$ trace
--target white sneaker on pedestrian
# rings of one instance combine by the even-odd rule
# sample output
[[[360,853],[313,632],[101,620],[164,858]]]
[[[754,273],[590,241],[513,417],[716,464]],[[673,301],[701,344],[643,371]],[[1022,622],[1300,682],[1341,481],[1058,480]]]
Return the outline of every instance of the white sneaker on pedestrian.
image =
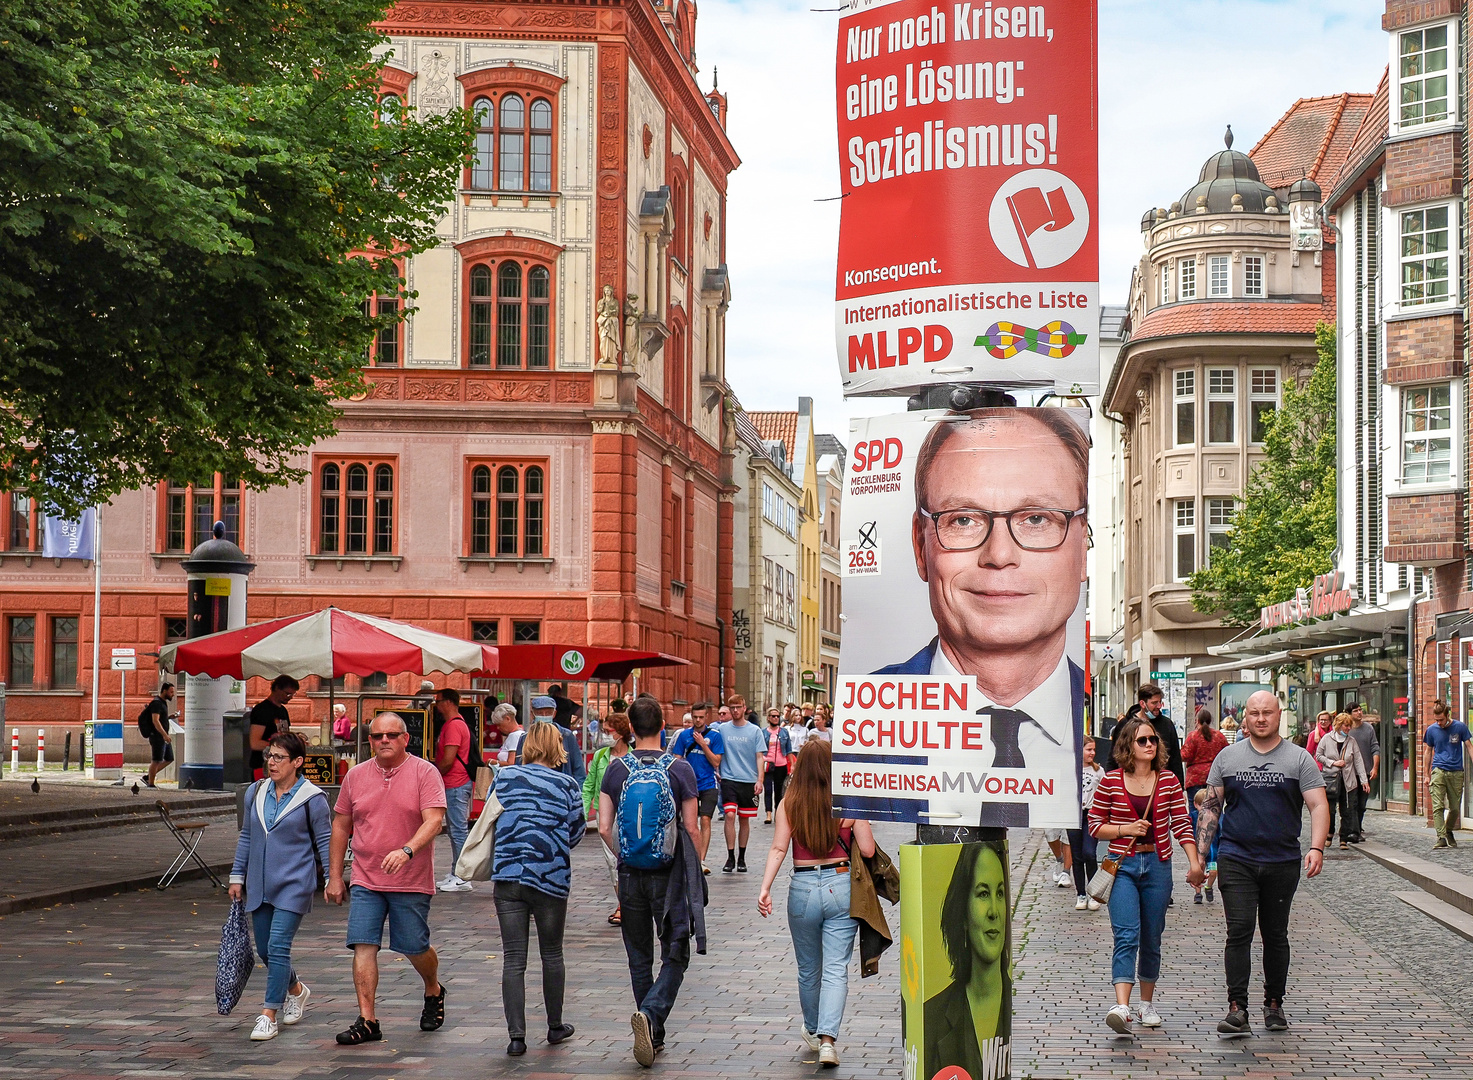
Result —
[[[1119,1034],[1128,1035],[1132,1033],[1131,1027],[1133,1016],[1131,1006],[1116,1004],[1106,1015],[1106,1023],[1111,1029]]]
[[[439,892],[470,892],[475,890],[472,883],[459,878],[454,875],[452,875],[438,885]]]
[[[1072,875],[1064,869],[1061,863],[1055,863],[1054,882],[1059,887],[1066,887],[1072,882]]]
[[[311,995],[310,988],[302,981],[302,992],[298,995],[287,994],[282,1012],[280,1016],[280,1024],[287,1026],[293,1026],[301,1020]]]
[[[1089,911],[1096,911],[1100,909],[1102,905],[1097,900],[1092,897],[1089,897],[1087,905]]]
[[[1137,1008],[1137,1015],[1141,1024],[1146,1027],[1153,1028],[1162,1026],[1162,1019],[1153,1002],[1149,1001],[1142,1001]]]
[[[1088,897],[1081,895],[1076,898],[1075,911],[1083,911],[1087,910],[1088,902]]]
[[[800,1018],[799,1022],[800,1036],[809,1049],[816,1052],[820,1051],[822,1044],[820,1038],[813,1032],[807,1029],[806,1025]]]
[[[819,1051],[819,1062],[822,1067],[829,1068],[838,1067],[839,1061],[835,1044],[831,1043],[823,1043]]]
[[[277,1022],[265,1014],[261,1014],[258,1018],[250,1035],[250,1041],[266,1041],[276,1038],[279,1032],[279,1027]]]

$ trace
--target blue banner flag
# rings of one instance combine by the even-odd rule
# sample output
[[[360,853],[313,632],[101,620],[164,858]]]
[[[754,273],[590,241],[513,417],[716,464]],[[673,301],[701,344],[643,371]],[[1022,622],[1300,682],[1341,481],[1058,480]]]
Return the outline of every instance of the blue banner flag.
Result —
[[[52,516],[42,516],[43,539],[42,555],[49,558],[90,560],[95,558],[96,528],[96,509],[88,507],[78,520],[73,520]]]

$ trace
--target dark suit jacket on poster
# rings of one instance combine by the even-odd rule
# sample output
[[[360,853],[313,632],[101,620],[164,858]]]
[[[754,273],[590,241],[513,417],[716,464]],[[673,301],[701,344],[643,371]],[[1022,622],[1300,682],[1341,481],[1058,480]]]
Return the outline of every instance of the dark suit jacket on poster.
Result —
[[[950,1065],[961,1066],[973,1080],[979,1080],[984,1074],[979,1045],[964,984],[953,982],[949,987],[926,1001],[924,1007],[923,1077],[932,1077],[941,1069]],[[999,1011],[997,1036],[1010,1039],[1011,999],[1011,982],[1004,971],[1002,987],[1003,1003]]]

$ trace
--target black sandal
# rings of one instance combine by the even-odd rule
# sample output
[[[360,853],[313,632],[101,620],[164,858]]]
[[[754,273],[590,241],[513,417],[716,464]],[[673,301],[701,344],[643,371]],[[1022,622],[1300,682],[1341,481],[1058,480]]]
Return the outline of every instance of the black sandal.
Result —
[[[434,1031],[443,1026],[445,1016],[444,1005],[446,988],[442,980],[440,984],[440,991],[438,995],[425,995],[424,999],[425,1003],[420,1020],[420,1027],[422,1031]]]
[[[378,1041],[382,1039],[381,1024],[376,1020],[367,1020],[360,1014],[352,1025],[345,1031],[337,1034],[336,1040],[339,1045],[357,1045],[365,1042]]]
[[[612,926],[621,926],[621,910],[616,908],[616,911],[610,914],[607,921]]]

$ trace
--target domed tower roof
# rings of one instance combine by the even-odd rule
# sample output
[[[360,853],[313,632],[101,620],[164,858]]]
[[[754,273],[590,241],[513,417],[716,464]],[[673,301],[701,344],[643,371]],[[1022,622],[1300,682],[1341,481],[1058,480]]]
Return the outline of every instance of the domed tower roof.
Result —
[[[1317,203],[1322,202],[1322,191],[1318,184],[1306,176],[1290,185],[1288,189],[1288,198],[1289,202],[1307,201]]]
[[[1182,213],[1191,214],[1197,210],[1199,197],[1205,197],[1205,210],[1209,213],[1226,213],[1234,210],[1234,196],[1241,196],[1242,212],[1263,213],[1268,199],[1274,195],[1273,190],[1263,183],[1256,166],[1248,155],[1232,150],[1233,136],[1229,125],[1225,137],[1226,149],[1211,156],[1203,165],[1199,175],[1199,182],[1187,191],[1181,199]]]

